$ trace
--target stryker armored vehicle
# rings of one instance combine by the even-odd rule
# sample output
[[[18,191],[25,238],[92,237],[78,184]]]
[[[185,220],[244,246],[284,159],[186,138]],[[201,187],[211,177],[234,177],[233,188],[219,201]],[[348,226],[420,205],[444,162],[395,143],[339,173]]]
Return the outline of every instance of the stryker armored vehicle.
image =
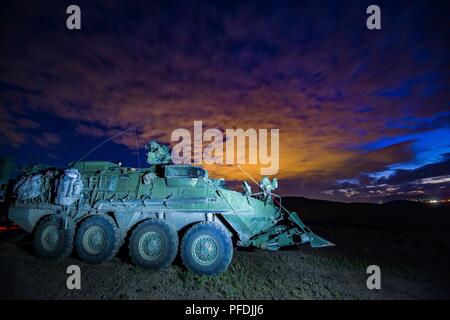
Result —
[[[40,166],[32,167],[18,179],[14,187],[15,199],[9,209],[9,218],[26,231],[34,234],[33,245],[38,257],[50,260],[61,259],[71,254],[73,247],[81,260],[93,264],[101,263],[115,256],[126,241],[132,262],[141,267],[159,270],[168,266],[173,262],[179,250],[183,264],[194,273],[206,275],[216,275],[225,271],[232,260],[234,246],[253,247],[272,250],[307,242],[313,247],[320,247],[334,245],[313,233],[301,220],[297,214],[284,208],[281,203],[281,198],[272,192],[277,186],[277,179],[271,181],[265,176],[258,185],[258,192],[253,193],[248,183],[244,182],[244,189],[242,193],[228,189],[223,180],[209,178],[206,170],[199,166],[172,164],[169,147],[151,141],[146,146],[148,168],[133,168],[106,161],[87,161],[72,163],[66,170]]]

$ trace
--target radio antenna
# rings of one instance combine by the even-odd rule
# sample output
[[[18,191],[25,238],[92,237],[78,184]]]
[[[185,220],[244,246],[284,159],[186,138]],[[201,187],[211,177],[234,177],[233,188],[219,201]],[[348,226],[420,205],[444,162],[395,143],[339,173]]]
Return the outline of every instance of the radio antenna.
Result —
[[[139,166],[139,169],[141,169],[141,164],[140,159],[139,148],[138,141],[137,128],[135,128],[135,138],[136,146],[137,158]]]
[[[128,132],[133,129],[135,129],[140,126],[144,124],[147,120],[145,120],[134,126],[132,126],[125,130],[121,131],[105,140],[99,144],[97,145],[85,154],[78,160],[74,163],[74,165],[79,162],[86,158],[90,154],[98,149],[108,142]]]
[[[261,188],[261,187],[251,175],[241,167],[238,164],[237,167],[251,179],[257,186]],[[275,202],[290,215],[291,215],[290,211],[285,208],[281,203],[281,200],[279,201],[274,198],[273,199],[274,203]],[[269,193],[272,195],[274,195],[271,192]]]
[[[238,168],[244,173],[259,187],[259,185],[257,181],[246,171],[241,167],[238,164],[237,167]]]

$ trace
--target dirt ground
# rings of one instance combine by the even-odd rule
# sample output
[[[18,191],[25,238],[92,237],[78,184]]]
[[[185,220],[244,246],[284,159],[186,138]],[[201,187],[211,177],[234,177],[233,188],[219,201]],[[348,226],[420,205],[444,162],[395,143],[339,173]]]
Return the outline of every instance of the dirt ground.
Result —
[[[442,262],[448,253],[448,247],[443,244],[424,254],[414,263],[410,263],[416,249],[410,247],[408,239],[423,239],[423,235],[411,233],[394,234],[390,231],[334,228],[332,232],[316,227],[317,233],[326,234],[327,238],[337,243],[336,247],[317,249],[301,246],[297,249],[274,252],[259,250],[236,250],[229,271],[217,277],[196,276],[185,270],[179,261],[165,271],[155,272],[143,270],[130,264],[125,252],[120,252],[116,258],[99,265],[88,265],[72,256],[60,262],[48,262],[37,259],[31,252],[31,239],[20,232],[0,242],[0,299],[7,299],[449,299],[450,289],[448,275],[448,262]],[[381,267],[381,290],[368,290],[366,286],[366,267],[375,263]],[[73,263],[81,267],[81,290],[69,290],[66,286],[66,268]],[[426,242],[417,244],[417,250],[422,249]]]

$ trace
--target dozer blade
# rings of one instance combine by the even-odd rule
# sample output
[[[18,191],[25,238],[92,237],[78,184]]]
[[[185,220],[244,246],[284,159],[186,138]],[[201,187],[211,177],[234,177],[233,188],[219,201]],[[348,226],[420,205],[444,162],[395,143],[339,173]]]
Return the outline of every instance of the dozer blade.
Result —
[[[309,242],[311,247],[313,248],[326,247],[330,246],[334,246],[336,245],[332,243],[311,232],[307,232],[309,233],[306,233],[307,237],[311,240]]]
[[[318,236],[311,231],[303,222],[299,217],[297,213],[288,211],[291,221],[295,222],[300,228],[304,233],[302,236],[302,242],[309,242],[312,248],[326,247],[330,246],[334,246],[336,245]]]

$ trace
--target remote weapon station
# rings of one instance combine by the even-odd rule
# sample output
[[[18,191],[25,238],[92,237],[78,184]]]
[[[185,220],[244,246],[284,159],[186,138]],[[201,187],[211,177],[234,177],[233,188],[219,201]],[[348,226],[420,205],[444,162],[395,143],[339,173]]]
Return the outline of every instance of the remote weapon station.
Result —
[[[309,243],[313,248],[334,245],[316,235],[304,224],[296,213],[288,210],[282,206],[280,197],[271,192],[277,187],[277,180],[264,177],[258,185],[258,192],[253,193],[248,183],[244,181],[242,193],[226,188],[223,179],[210,179],[206,170],[199,166],[172,164],[169,147],[150,141],[146,146],[148,168],[132,168],[105,161],[80,161],[72,164],[66,169],[58,169],[42,166],[32,167],[19,178],[13,188],[15,197],[8,211],[9,218],[27,232],[34,234],[33,243],[37,256],[47,260],[59,259],[70,255],[74,247],[79,258],[88,263],[96,264],[113,258],[126,241],[132,262],[141,267],[159,270],[170,265],[179,252],[184,265],[195,274],[216,275],[225,271],[231,262],[234,246],[253,247],[272,250],[301,243]]]

